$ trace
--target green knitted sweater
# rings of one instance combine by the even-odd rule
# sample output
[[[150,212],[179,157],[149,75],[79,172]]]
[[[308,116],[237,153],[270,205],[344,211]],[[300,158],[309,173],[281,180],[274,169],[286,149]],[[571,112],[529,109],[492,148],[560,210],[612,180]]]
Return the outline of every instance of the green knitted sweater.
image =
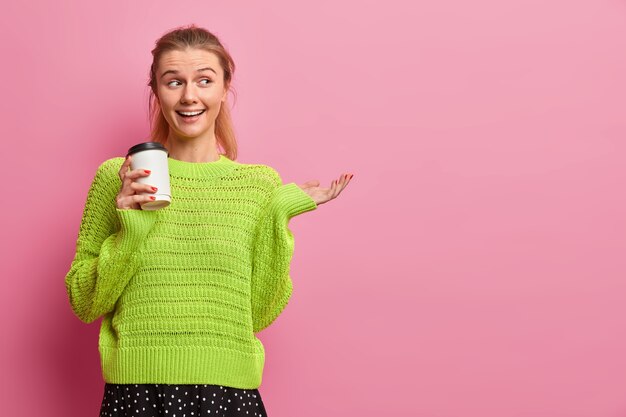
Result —
[[[168,158],[172,201],[168,207],[153,211],[117,208],[115,199],[122,185],[118,173],[125,158],[109,158],[99,166],[88,192],[76,244],[76,253],[65,279],[66,289],[73,312],[83,322],[90,323],[103,316],[98,343],[104,381],[111,383],[211,384],[247,389],[258,388],[261,384],[265,358],[264,346],[255,334],[269,326],[285,308],[293,291],[289,270],[294,248],[294,238],[288,226],[289,218],[317,208],[315,201],[295,183],[282,184],[279,174],[267,165],[238,163],[222,155],[218,161],[199,163],[187,162]]]

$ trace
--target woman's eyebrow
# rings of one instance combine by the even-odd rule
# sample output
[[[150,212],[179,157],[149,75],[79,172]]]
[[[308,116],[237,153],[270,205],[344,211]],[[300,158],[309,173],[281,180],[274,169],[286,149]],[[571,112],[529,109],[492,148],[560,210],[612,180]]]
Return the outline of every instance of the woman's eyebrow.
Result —
[[[180,72],[177,70],[166,70],[161,76],[161,78],[170,73],[174,74],[178,74]],[[209,70],[213,72],[217,75],[216,71],[210,67],[206,67],[204,68],[198,69],[197,72],[201,72]]]

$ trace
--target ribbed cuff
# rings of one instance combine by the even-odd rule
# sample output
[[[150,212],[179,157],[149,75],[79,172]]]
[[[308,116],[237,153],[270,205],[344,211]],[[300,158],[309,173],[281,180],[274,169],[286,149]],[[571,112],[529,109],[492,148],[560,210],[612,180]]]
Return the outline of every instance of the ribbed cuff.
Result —
[[[276,208],[285,213],[289,219],[290,218],[308,211],[316,209],[317,205],[313,199],[295,183],[293,182],[282,185],[276,190],[276,194],[274,195]]]
[[[119,235],[119,249],[123,251],[136,250],[143,241],[156,221],[157,211],[152,211],[137,209],[122,209],[116,208],[117,216],[120,222],[121,229]]]

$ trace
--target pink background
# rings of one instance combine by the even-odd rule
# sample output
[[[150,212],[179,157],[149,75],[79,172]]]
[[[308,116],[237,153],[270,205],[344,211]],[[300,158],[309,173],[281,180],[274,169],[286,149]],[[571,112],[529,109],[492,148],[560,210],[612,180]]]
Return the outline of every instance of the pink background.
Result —
[[[295,293],[284,314],[260,336],[268,351],[261,391],[269,416],[572,417],[626,417],[625,196],[626,1],[622,0],[521,0],[363,1],[168,2],[132,1],[5,2],[0,20],[3,142],[3,225],[1,374],[2,416],[97,416],[103,389],[97,346],[99,322],[86,326],[72,314],[62,281],[71,261],[87,189],[98,164],[147,137],[147,76],[153,42],[168,29],[193,22],[217,33],[236,59],[234,116],[240,145],[240,162],[271,164],[282,174],[284,183],[319,179],[326,186],[343,171],[356,174],[340,197],[291,221],[297,247],[292,266]]]

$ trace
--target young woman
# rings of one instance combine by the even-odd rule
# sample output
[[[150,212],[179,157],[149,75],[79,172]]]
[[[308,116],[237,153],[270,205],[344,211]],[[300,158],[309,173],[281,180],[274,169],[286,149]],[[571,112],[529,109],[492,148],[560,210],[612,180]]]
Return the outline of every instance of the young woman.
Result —
[[[139,177],[149,177],[149,171],[129,169],[132,156],[107,159],[98,167],[87,197],[76,246],[76,254],[64,281],[74,314],[87,324],[103,317],[99,337],[99,350],[105,384],[100,416],[267,416],[258,388],[261,383],[265,357],[264,347],[255,334],[269,326],[285,308],[293,289],[288,270],[295,244],[288,226],[289,219],[336,198],[350,181],[351,175],[343,175],[328,188],[319,187],[319,181],[283,184],[279,174],[268,165],[235,163],[237,146],[226,100],[236,65],[215,35],[194,25],[170,31],[156,42],[150,74],[152,124],[151,141],[162,143],[167,148],[172,198],[172,205],[155,211],[141,210],[140,204],[150,200],[153,186],[136,182]]]

